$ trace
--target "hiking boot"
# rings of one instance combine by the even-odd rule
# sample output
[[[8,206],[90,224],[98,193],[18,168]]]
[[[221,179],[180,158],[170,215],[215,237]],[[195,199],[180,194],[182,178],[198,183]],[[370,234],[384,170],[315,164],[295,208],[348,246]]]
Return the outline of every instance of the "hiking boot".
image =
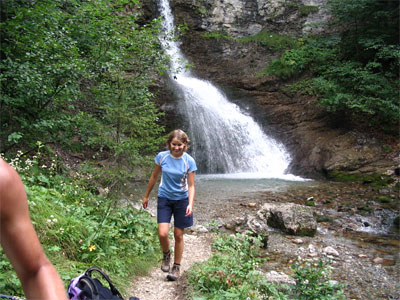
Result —
[[[163,253],[163,258],[162,262],[161,269],[163,272],[169,272],[170,270],[170,265],[171,251],[168,251],[168,253]]]
[[[171,271],[167,276],[167,279],[171,281],[175,281],[179,278],[180,272],[180,265],[178,265],[174,263],[174,264]]]

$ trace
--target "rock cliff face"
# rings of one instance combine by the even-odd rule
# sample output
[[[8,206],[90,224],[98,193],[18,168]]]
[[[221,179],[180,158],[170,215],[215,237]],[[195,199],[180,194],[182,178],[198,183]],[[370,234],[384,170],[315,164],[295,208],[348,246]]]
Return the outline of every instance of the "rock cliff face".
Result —
[[[242,37],[257,34],[263,30],[267,30],[293,36],[297,36],[303,34],[315,33],[324,28],[322,27],[316,28],[315,23],[320,22],[327,18],[326,10],[323,8],[328,0],[294,0],[292,1],[284,0],[183,0],[172,0],[171,5],[175,11],[177,22],[184,20],[192,30],[205,30],[211,32],[224,32],[230,36],[235,37]]]
[[[341,171],[359,173],[376,173],[381,174],[394,171],[399,162],[382,151],[382,143],[365,132],[354,129],[350,120],[344,120],[327,113],[317,104],[317,100],[306,96],[293,96],[283,92],[284,83],[277,78],[256,75],[274,59],[278,57],[278,53],[259,43],[240,43],[232,39],[204,38],[204,33],[216,32],[231,37],[247,37],[264,31],[298,38],[305,35],[319,33],[328,29],[323,26],[316,26],[329,18],[324,8],[325,0],[171,0],[171,6],[177,24],[187,24],[189,29],[182,39],[182,50],[189,60],[195,64],[192,70],[198,77],[209,80],[223,87],[229,87],[233,94],[245,95],[250,100],[256,118],[263,126],[266,132],[283,142],[291,153],[293,160],[289,170],[293,173],[311,177],[317,177],[332,171]],[[167,88],[159,99],[168,116],[172,114],[174,102]],[[153,16],[157,15],[155,4],[147,1],[147,6],[152,12]]]

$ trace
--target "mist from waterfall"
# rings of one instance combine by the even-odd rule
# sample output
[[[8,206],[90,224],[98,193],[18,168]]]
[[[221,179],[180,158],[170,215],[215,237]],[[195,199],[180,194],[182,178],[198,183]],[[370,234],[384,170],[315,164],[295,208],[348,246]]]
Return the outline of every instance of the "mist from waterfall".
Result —
[[[262,178],[277,178],[293,180],[299,179],[298,177],[284,173],[290,162],[290,157],[283,146],[272,138],[266,136],[258,124],[235,104],[230,102],[220,90],[208,81],[199,79],[191,75],[190,71],[187,67],[188,62],[182,53],[176,40],[169,38],[174,32],[174,20],[168,0],[160,0],[160,13],[163,18],[163,32],[160,36],[160,40],[171,61],[169,75],[176,88],[176,94],[179,99],[179,110],[188,124],[188,133],[192,141],[190,150],[197,162],[200,172],[208,174],[223,174],[231,176],[238,176]]]

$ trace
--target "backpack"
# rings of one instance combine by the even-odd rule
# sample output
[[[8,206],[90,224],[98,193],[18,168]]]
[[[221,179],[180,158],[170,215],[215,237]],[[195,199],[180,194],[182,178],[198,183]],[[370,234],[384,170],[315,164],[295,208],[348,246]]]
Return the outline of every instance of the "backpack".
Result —
[[[108,275],[104,273],[101,269],[97,267],[93,267],[88,269],[85,273],[72,279],[68,287],[67,291],[69,299],[74,300],[124,300],[122,296],[112,283]],[[105,287],[98,279],[92,277],[92,272],[95,271],[100,273],[104,279],[108,282],[109,288]],[[130,297],[129,300],[139,300],[138,298],[134,297]]]

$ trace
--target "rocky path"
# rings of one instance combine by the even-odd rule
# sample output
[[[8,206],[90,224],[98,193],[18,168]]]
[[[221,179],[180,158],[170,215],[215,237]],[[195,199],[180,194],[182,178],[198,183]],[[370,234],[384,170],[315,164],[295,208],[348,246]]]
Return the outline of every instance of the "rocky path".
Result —
[[[136,278],[127,294],[130,295],[134,295],[141,300],[182,300],[186,299],[185,294],[185,283],[182,277],[176,282],[167,281],[166,277],[167,273],[162,272],[159,266],[157,266],[146,276]],[[194,264],[194,263],[206,260],[211,256],[211,234],[205,234],[197,235],[193,234],[185,234],[184,238],[185,244],[185,248],[182,261],[181,270],[181,275],[184,275],[188,268]]]

